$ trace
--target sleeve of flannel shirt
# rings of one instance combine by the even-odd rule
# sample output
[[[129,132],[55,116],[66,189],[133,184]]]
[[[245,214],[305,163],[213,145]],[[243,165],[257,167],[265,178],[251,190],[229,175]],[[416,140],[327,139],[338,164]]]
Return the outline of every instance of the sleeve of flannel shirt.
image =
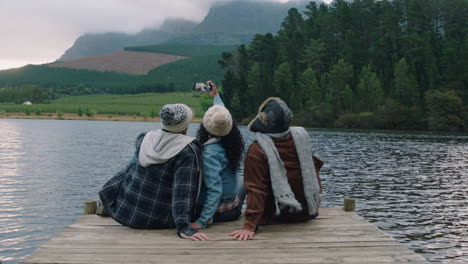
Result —
[[[188,150],[183,151],[187,155],[180,156],[180,160],[176,164],[176,169],[173,182],[172,207],[173,218],[175,222],[178,232],[190,236],[198,232],[191,227],[191,223],[198,187],[199,169],[197,160],[200,154],[199,147],[194,149],[199,152],[195,154],[191,147],[192,146],[187,146]]]

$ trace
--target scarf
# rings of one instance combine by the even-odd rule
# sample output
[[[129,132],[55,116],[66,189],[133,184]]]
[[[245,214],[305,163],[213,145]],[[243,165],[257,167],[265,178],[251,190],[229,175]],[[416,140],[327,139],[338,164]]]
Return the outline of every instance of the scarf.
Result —
[[[312,158],[312,151],[307,131],[301,127],[291,127],[288,131],[276,134],[270,134],[256,133],[256,140],[266,155],[268,160],[272,187],[274,197],[276,210],[275,214],[278,215],[283,211],[291,213],[298,213],[303,210],[302,206],[296,199],[288,182],[286,170],[274,143],[271,137],[276,138],[284,137],[291,133],[299,160],[301,169],[301,173],[304,191],[308,207],[308,213],[312,215],[318,212],[322,198]]]

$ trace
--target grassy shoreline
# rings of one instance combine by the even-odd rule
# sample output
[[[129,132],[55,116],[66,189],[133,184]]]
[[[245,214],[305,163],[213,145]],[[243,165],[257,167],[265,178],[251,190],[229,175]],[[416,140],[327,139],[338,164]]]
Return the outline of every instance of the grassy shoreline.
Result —
[[[160,122],[159,117],[146,117],[134,115],[116,115],[98,114],[89,117],[84,115],[80,116],[77,114],[67,113],[63,113],[61,116],[56,113],[42,113],[41,115],[37,115],[33,114],[27,115],[21,112],[14,113],[5,113],[0,115],[0,119],[22,119],[45,120],[72,120],[95,121],[116,121],[139,122]],[[202,119],[201,117],[194,117],[192,122],[197,123],[201,123]]]
[[[68,113],[63,113],[62,117],[58,117],[56,113],[43,113],[39,116],[33,114],[27,115],[22,112],[18,112],[14,113],[0,113],[0,119],[18,119],[41,120],[70,120],[93,121],[106,121],[129,122],[160,122],[159,117],[145,117],[133,115],[117,115],[97,114],[91,117],[88,117],[84,115],[80,117],[78,114]],[[402,130],[380,129],[371,129],[349,128],[337,128],[315,127],[307,127],[305,128],[313,129],[317,131],[323,130],[328,131],[353,132],[355,133],[364,132],[391,133],[423,134],[438,134],[447,135],[468,136],[468,132],[454,132],[446,131],[424,130]],[[202,117],[194,117],[191,123],[201,123],[203,119]],[[238,123],[238,125],[248,125],[246,124]],[[299,124],[293,124],[296,125],[302,126]]]
[[[51,113],[74,114],[78,115],[81,111],[84,117],[88,113],[95,116],[102,115],[106,117],[109,115],[116,116],[140,116],[143,118],[157,115],[162,107],[167,104],[183,103],[191,107],[194,112],[195,116],[203,117],[204,112],[200,105],[200,99],[201,93],[152,93],[124,95],[104,94],[81,96],[68,96],[46,102],[28,106],[20,104],[10,103],[0,103],[0,115],[23,113],[29,112],[33,116],[37,111],[42,115],[46,115]]]

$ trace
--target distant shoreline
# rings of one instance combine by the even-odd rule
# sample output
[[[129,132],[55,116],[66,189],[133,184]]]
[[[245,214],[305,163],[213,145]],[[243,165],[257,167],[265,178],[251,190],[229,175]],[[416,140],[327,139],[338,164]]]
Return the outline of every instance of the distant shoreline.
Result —
[[[160,122],[160,117],[147,117],[132,115],[124,115],[102,114],[97,114],[89,117],[84,115],[80,117],[78,114],[64,113],[60,117],[55,113],[43,113],[39,116],[32,113],[29,116],[24,113],[4,113],[0,115],[0,119],[22,119],[45,120],[72,120],[95,121],[116,121],[139,122]],[[202,118],[198,117],[194,117],[192,123],[202,123]]]
[[[29,116],[22,112],[17,112],[15,113],[0,113],[0,119],[19,119],[42,120],[71,120],[94,121],[107,121],[140,122],[160,122],[159,117],[145,117],[133,115],[124,115],[102,114],[97,114],[91,117],[88,117],[84,115],[80,117],[78,114],[67,113],[63,113],[61,118],[57,116],[57,113],[43,113],[39,116],[32,113]],[[366,132],[370,131],[377,132],[402,133],[431,133],[453,135],[468,135],[468,133],[463,131],[459,132],[424,130],[409,130],[375,129],[346,128],[337,128],[315,127],[304,126],[307,128],[318,130],[333,130],[353,132],[358,132],[362,131]],[[192,123],[202,123],[203,117],[194,117]],[[240,122],[237,125],[248,125]],[[300,124],[292,124],[301,126]]]

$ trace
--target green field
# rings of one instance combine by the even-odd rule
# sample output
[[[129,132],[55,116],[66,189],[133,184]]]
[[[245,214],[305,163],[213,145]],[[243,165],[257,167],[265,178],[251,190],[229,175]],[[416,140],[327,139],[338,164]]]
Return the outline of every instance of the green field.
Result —
[[[199,117],[203,116],[204,112],[200,106],[199,93],[166,93],[162,94],[154,93],[127,95],[100,95],[78,96],[68,96],[57,100],[53,100],[48,103],[29,106],[31,111],[31,115],[33,115],[37,107],[44,113],[50,113],[59,111],[65,113],[78,113],[80,108],[84,111],[88,108],[96,114],[123,115],[137,115],[150,116],[153,106],[156,116],[157,116],[162,106],[166,104],[177,103],[183,103],[188,105],[195,111],[195,115]],[[24,112],[27,106],[12,103],[4,104],[0,104],[0,112],[5,112],[9,113],[16,112]]]

